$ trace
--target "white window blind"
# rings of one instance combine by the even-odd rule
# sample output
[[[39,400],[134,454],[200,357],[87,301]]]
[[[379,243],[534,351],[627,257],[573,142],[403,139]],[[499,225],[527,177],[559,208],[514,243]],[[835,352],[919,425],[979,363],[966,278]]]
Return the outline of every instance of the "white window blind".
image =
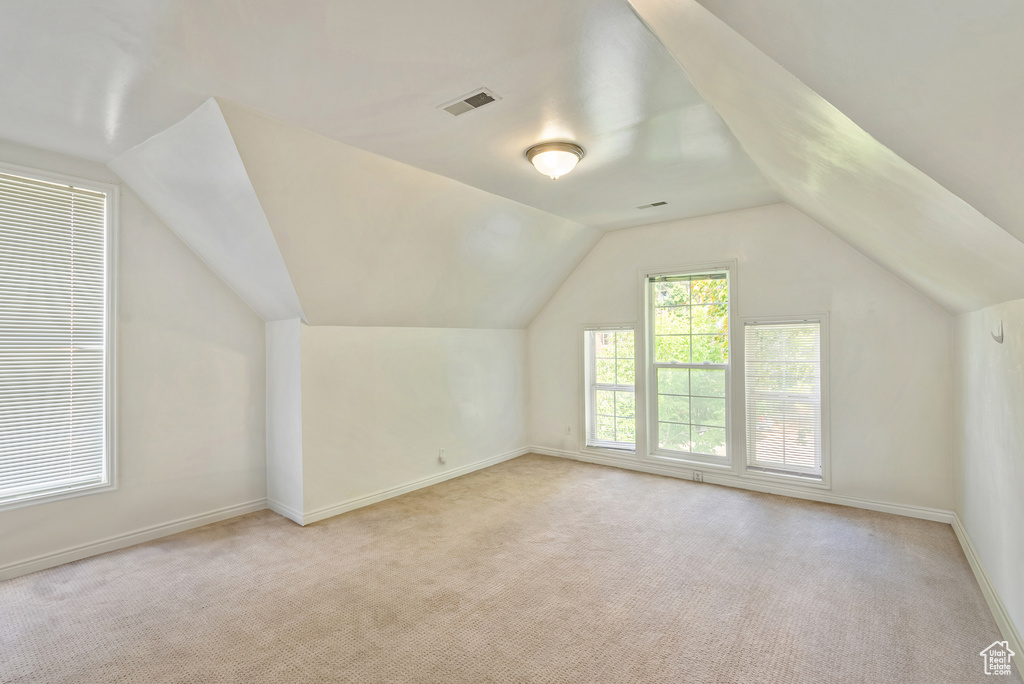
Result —
[[[801,321],[770,323],[746,323],[745,328],[745,365],[747,453],[748,468],[821,478],[822,470],[821,386],[820,321]]]
[[[107,229],[108,193],[0,173],[0,506],[77,489],[107,485],[111,479],[106,430]]]

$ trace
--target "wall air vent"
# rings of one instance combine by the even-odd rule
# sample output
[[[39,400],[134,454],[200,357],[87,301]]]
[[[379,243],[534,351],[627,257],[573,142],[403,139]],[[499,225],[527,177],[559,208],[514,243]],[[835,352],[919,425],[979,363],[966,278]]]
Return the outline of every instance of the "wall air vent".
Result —
[[[440,105],[438,108],[448,112],[454,116],[458,116],[490,104],[501,99],[498,95],[485,88],[481,88],[450,102]]]
[[[646,209],[654,207],[658,207],[666,205],[668,203],[665,201],[660,201],[649,204],[647,204],[636,207],[638,209]]]

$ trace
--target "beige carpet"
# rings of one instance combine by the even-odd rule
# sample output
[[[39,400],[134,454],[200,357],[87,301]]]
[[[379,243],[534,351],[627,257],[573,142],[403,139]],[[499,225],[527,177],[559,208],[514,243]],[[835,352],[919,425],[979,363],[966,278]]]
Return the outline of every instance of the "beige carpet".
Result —
[[[979,652],[1000,636],[949,525],[813,503],[536,456],[529,456],[302,529],[267,510],[0,584],[0,682],[232,682],[280,684],[294,682],[808,682],[1007,682],[1010,678],[984,677]]]

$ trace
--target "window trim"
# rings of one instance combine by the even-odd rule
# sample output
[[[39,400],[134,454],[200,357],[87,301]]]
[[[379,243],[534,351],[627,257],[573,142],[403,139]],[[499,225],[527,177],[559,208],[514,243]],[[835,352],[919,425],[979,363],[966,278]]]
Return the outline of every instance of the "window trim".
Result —
[[[107,198],[105,237],[106,258],[105,299],[105,392],[104,401],[105,419],[104,423],[106,452],[104,456],[106,475],[105,482],[21,497],[0,504],[0,512],[115,490],[118,488],[117,407],[117,305],[118,283],[117,277],[120,186],[116,184],[0,161],[0,172],[56,184],[67,185],[105,194]]]
[[[740,465],[736,458],[733,417],[738,388],[736,381],[736,327],[739,321],[736,311],[738,284],[737,260],[689,264],[675,268],[642,269],[639,274],[640,305],[644,323],[641,332],[642,344],[638,344],[637,364],[643,364],[644,392],[642,402],[646,419],[644,425],[647,442],[642,452],[644,460],[665,464],[675,464],[696,469],[740,474]],[[649,280],[654,277],[696,275],[711,272],[726,272],[728,281],[729,293],[729,333],[729,362],[726,367],[726,459],[687,452],[683,453],[659,449],[657,445],[657,392],[656,369],[654,361],[654,313],[650,296]]]
[[[637,367],[640,342],[638,338],[639,333],[636,322],[590,325],[584,324],[578,327],[577,341],[582,340],[583,344],[579,344],[580,356],[577,366],[579,370],[579,386],[583,389],[580,405],[580,417],[577,430],[579,437],[578,448],[580,452],[631,457],[635,457],[639,452],[642,424],[641,419],[639,379],[641,375]],[[634,400],[635,439],[633,449],[610,446],[588,445],[588,428],[590,417],[590,391],[588,367],[587,333],[595,331],[621,331],[628,330],[634,332],[634,382],[633,386]]]
[[[830,317],[827,311],[821,313],[790,315],[756,316],[742,317],[738,323],[744,331],[747,324],[754,323],[818,322],[819,328],[821,439],[821,451],[822,473],[820,479],[794,474],[766,471],[748,465],[747,453],[745,339],[745,334],[739,336],[741,346],[738,352],[744,361],[743,371],[738,379],[740,385],[738,398],[741,403],[744,417],[737,437],[741,445],[738,455],[742,478],[749,480],[826,490],[831,489],[830,444],[830,370],[829,361]]]

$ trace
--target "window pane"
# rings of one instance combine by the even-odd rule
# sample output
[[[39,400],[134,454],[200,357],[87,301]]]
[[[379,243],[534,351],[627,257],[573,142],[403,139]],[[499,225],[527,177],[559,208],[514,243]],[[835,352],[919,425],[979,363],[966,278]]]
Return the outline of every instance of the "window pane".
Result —
[[[107,439],[106,318],[110,313],[106,296],[107,194],[70,185],[0,173],[0,507],[60,493],[107,485],[110,474]]]
[[[599,358],[612,358],[615,356],[614,333],[610,332],[593,332],[594,346],[595,356]]]
[[[726,412],[725,399],[692,397],[690,401],[691,409],[691,422],[696,425],[725,427],[725,420]]]
[[[722,276],[720,277],[694,279],[691,284],[692,298],[692,303],[724,303],[728,302],[728,287],[726,278]]]
[[[658,307],[680,305],[685,305],[689,303],[690,284],[688,280],[665,282],[659,282],[654,284],[654,305]]]
[[[816,414],[817,407],[810,404],[802,404],[794,403],[789,407],[785,429],[785,462],[789,465],[811,469],[816,467],[818,446],[817,437],[818,418]]]
[[[692,363],[708,363],[723,364],[728,362],[728,339],[726,335],[692,335]]]
[[[690,423],[690,398],[685,396],[659,395],[658,400],[658,409],[659,413],[658,417],[660,421],[686,423]]]
[[[726,392],[725,381],[726,374],[724,369],[690,369],[691,389],[691,393],[696,396],[705,396],[724,397]]]
[[[688,395],[690,391],[689,375],[691,371],[687,369],[679,369],[659,368],[657,371],[657,379],[658,383],[657,392],[663,394],[671,394]]]
[[[617,374],[617,384],[633,385],[635,381],[635,363],[634,359],[623,359],[619,358],[617,362],[618,373]]]
[[[707,455],[726,456],[726,432],[724,428],[720,428],[699,426],[693,426],[692,431],[694,445],[693,452]]]
[[[635,340],[633,330],[586,330],[584,343],[586,377],[589,384],[586,390],[586,446],[632,448],[635,444],[635,397],[632,389],[635,373],[634,346]],[[629,388],[622,390],[602,387],[606,385]]]
[[[728,306],[724,304],[713,304],[711,305],[700,305],[691,307],[692,325],[692,333],[697,334],[705,334],[724,333],[728,331]]]
[[[596,382],[599,384],[616,384],[616,372],[615,359],[599,359],[596,360]]]
[[[622,418],[632,418],[635,413],[635,400],[633,392],[615,392],[615,412],[617,417]]]
[[[784,367],[785,372],[781,375],[780,390],[791,393],[818,392],[818,385],[819,369],[817,364],[809,363],[787,363]]]
[[[727,273],[717,273],[676,277],[671,276],[662,281],[652,280],[650,318],[653,336],[653,364],[710,364],[726,366],[729,362],[729,298]],[[656,386],[650,390],[658,423],[658,449],[704,454],[725,457],[726,413],[728,391],[725,368],[656,368]]]
[[[690,307],[677,307],[673,308],[660,308],[655,311],[655,335],[675,335],[680,334],[685,335],[690,333]]]
[[[612,416],[615,412],[615,391],[598,390],[596,393],[596,413]]]
[[[689,452],[691,450],[690,445],[690,426],[671,423],[659,423],[659,448],[668,450]]]
[[[746,376],[747,451],[748,465],[820,477],[822,472],[821,423],[820,323],[801,321],[789,323],[761,324],[749,323],[745,326],[746,352],[745,372]]]
[[[616,337],[616,342],[617,356],[620,358],[634,358],[634,333],[631,329],[627,331],[618,331],[615,333]]]
[[[655,338],[655,352],[656,362],[661,363],[690,363],[690,340],[689,336],[659,336]]]

